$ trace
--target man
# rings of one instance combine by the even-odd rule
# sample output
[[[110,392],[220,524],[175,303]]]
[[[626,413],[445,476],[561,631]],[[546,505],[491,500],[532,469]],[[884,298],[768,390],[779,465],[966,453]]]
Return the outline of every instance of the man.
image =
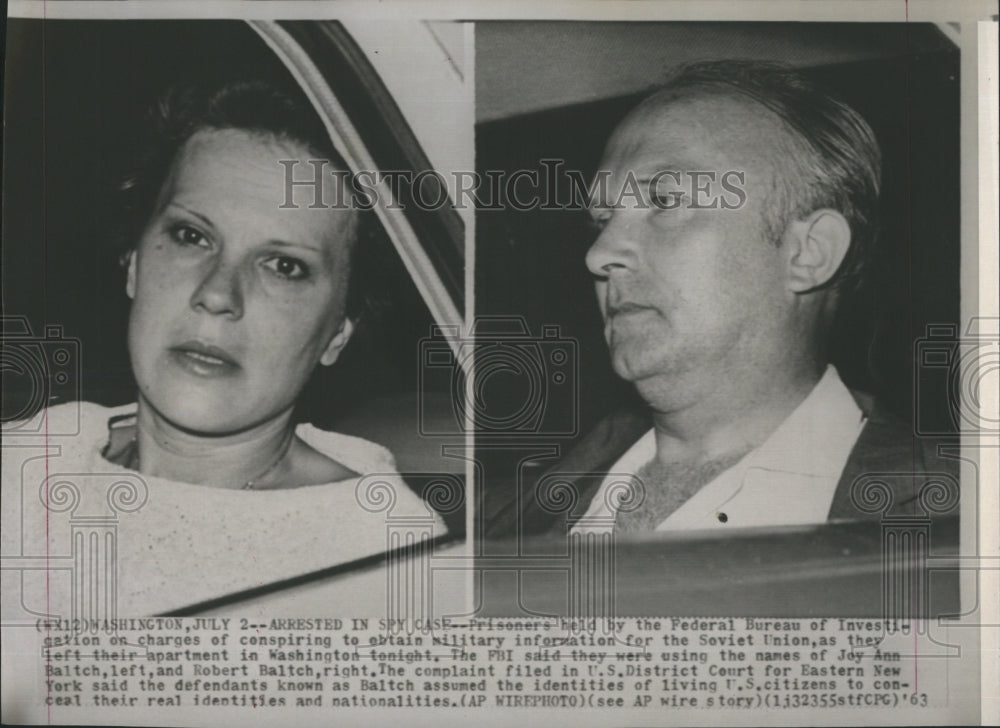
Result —
[[[881,516],[858,477],[870,472],[945,472],[955,469],[901,423],[893,421],[866,397],[849,391],[828,361],[827,338],[839,298],[859,280],[875,238],[881,157],[872,131],[857,112],[806,82],[799,74],[777,65],[719,60],[688,66],[630,113],[612,134],[591,191],[591,217],[600,233],[585,257],[595,285],[614,371],[633,384],[649,409],[645,412],[618,412],[603,422],[555,469],[565,473],[608,474],[596,489],[575,483],[587,513],[575,530],[651,531],[815,524],[831,520]],[[518,516],[526,533],[552,522],[552,511],[529,495],[525,511],[500,517],[493,531]],[[888,508],[918,513],[921,478],[902,483],[893,478]]]

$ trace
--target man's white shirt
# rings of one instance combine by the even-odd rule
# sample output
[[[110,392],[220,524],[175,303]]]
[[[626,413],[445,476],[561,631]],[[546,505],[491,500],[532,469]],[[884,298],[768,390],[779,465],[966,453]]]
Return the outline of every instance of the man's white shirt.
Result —
[[[826,521],[841,474],[865,422],[864,415],[831,364],[812,391],[769,437],[766,441],[703,487],[657,526],[656,531],[689,530],[818,524]],[[609,470],[584,517],[572,529],[574,533],[599,533],[611,531],[623,491],[621,484],[635,480],[636,473],[656,455],[655,432],[650,428]]]

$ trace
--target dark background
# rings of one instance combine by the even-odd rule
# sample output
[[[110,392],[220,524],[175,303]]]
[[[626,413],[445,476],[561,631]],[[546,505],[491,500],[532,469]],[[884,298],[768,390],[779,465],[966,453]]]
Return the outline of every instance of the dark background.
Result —
[[[946,396],[914,398],[914,342],[925,335],[927,324],[959,322],[959,161],[959,51],[932,25],[839,24],[828,29],[828,39],[857,47],[876,46],[879,58],[802,68],[803,72],[833,91],[860,112],[874,129],[883,153],[881,232],[866,286],[841,304],[831,347],[832,358],[847,386],[876,395],[895,413],[909,421],[918,403],[924,420],[946,430],[951,427]],[[476,263],[476,315],[519,315],[536,336],[543,325],[556,324],[562,336],[578,342],[580,383],[577,413],[565,409],[565,398],[551,398],[547,417],[555,420],[578,417],[578,433],[584,433],[613,408],[637,399],[630,385],[617,378],[610,366],[591,278],[583,258],[594,237],[584,211],[507,211],[482,211],[477,218]],[[592,177],[611,131],[648,92],[643,92],[479,123],[476,131],[477,170],[537,169],[544,179],[541,159],[556,158]],[[498,506],[511,497],[517,463],[543,442],[566,448],[576,438],[538,435],[510,441],[496,452],[481,448],[476,457],[488,459],[484,513],[487,521]],[[485,406],[501,411],[524,387],[512,377],[505,384],[499,376]],[[761,36],[780,34],[777,24],[766,24]],[[802,24],[785,24],[787,34],[803,33]],[[476,43],[486,48],[480,23]],[[650,86],[657,84],[655,65],[650,72]]]

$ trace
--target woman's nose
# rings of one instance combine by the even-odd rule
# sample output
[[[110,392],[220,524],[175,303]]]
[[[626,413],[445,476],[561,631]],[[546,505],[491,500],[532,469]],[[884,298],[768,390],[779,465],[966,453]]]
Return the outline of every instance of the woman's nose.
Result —
[[[624,215],[620,213],[611,215],[606,221],[599,235],[586,254],[586,265],[592,274],[599,277],[607,277],[617,270],[633,269],[637,263],[636,246],[632,237],[635,232],[627,222]]]
[[[215,315],[224,315],[238,320],[243,314],[243,285],[239,266],[216,259],[210,262],[191,298],[191,308]]]

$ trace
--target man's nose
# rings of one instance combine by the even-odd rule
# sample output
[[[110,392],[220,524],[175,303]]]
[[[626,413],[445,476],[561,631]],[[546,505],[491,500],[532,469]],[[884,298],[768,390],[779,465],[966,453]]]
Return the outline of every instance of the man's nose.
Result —
[[[191,298],[191,307],[197,311],[202,311],[215,315],[224,315],[236,320],[243,316],[243,285],[241,269],[237,263],[224,261],[221,257],[207,262],[200,281]]]
[[[586,265],[592,274],[599,277],[607,277],[617,271],[634,270],[637,263],[637,247],[633,238],[634,232],[624,215],[614,213],[605,223],[600,233],[586,254]]]

